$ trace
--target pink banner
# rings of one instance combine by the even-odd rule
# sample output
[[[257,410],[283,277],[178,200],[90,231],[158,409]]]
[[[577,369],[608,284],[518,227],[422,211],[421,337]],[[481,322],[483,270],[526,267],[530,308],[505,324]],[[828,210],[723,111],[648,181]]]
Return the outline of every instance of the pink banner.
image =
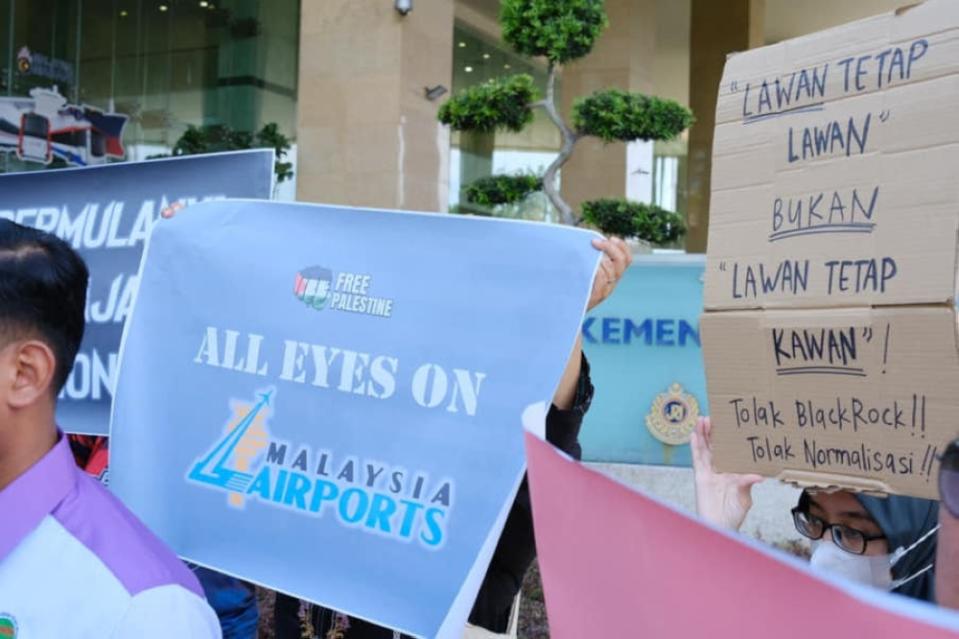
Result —
[[[797,561],[732,534],[721,532],[568,459],[547,443],[527,431],[526,444],[537,544],[552,638],[717,639],[807,639],[811,636],[913,639],[935,639],[959,636],[959,615],[893,595],[819,579]]]

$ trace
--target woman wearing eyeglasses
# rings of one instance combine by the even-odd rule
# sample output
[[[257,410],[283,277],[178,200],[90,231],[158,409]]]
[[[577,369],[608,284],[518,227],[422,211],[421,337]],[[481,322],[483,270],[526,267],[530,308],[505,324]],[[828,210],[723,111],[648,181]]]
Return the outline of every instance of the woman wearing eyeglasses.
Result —
[[[942,456],[939,474],[939,488],[941,501],[939,542],[937,546],[936,596],[938,604],[959,610],[959,440],[955,440],[946,449]]]
[[[832,574],[918,599],[933,601],[933,592],[938,506],[934,501],[899,496],[871,497],[843,491],[829,493],[804,491],[792,515],[797,531],[813,541],[812,567]],[[752,505],[751,488],[762,480],[762,476],[718,473],[713,470],[709,417],[699,420],[691,441],[696,488],[697,510],[702,517],[716,525],[735,530],[739,529]]]

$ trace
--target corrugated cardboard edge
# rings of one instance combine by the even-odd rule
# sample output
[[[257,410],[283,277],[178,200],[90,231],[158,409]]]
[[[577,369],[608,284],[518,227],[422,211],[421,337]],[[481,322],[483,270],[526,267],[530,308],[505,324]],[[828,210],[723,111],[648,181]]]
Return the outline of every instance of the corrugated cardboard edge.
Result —
[[[869,479],[848,475],[843,475],[810,471],[792,470],[786,469],[774,478],[801,489],[810,489],[823,492],[850,491],[863,494],[876,495],[896,494],[887,483],[877,480]]]

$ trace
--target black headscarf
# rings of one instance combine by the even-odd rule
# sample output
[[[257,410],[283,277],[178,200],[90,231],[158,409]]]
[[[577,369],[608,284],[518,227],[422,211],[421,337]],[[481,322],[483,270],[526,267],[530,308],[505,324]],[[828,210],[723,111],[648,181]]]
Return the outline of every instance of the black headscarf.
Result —
[[[874,497],[856,494],[856,497],[881,529],[887,539],[890,553],[895,553],[898,548],[909,548],[938,524],[938,502],[924,499],[898,496]],[[908,578],[934,563],[935,559],[937,534],[933,534],[906,554],[892,569],[893,580]],[[934,601],[934,568],[893,591],[916,599]]]

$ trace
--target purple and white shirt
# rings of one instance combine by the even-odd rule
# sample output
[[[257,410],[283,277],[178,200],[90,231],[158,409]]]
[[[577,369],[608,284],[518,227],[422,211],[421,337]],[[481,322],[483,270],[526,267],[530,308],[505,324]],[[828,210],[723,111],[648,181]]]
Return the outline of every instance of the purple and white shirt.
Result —
[[[106,489],[76,466],[66,437],[62,436],[56,446],[26,472],[0,492],[0,621],[16,639],[84,638],[161,638],[208,639],[222,637],[218,621],[192,572]]]

